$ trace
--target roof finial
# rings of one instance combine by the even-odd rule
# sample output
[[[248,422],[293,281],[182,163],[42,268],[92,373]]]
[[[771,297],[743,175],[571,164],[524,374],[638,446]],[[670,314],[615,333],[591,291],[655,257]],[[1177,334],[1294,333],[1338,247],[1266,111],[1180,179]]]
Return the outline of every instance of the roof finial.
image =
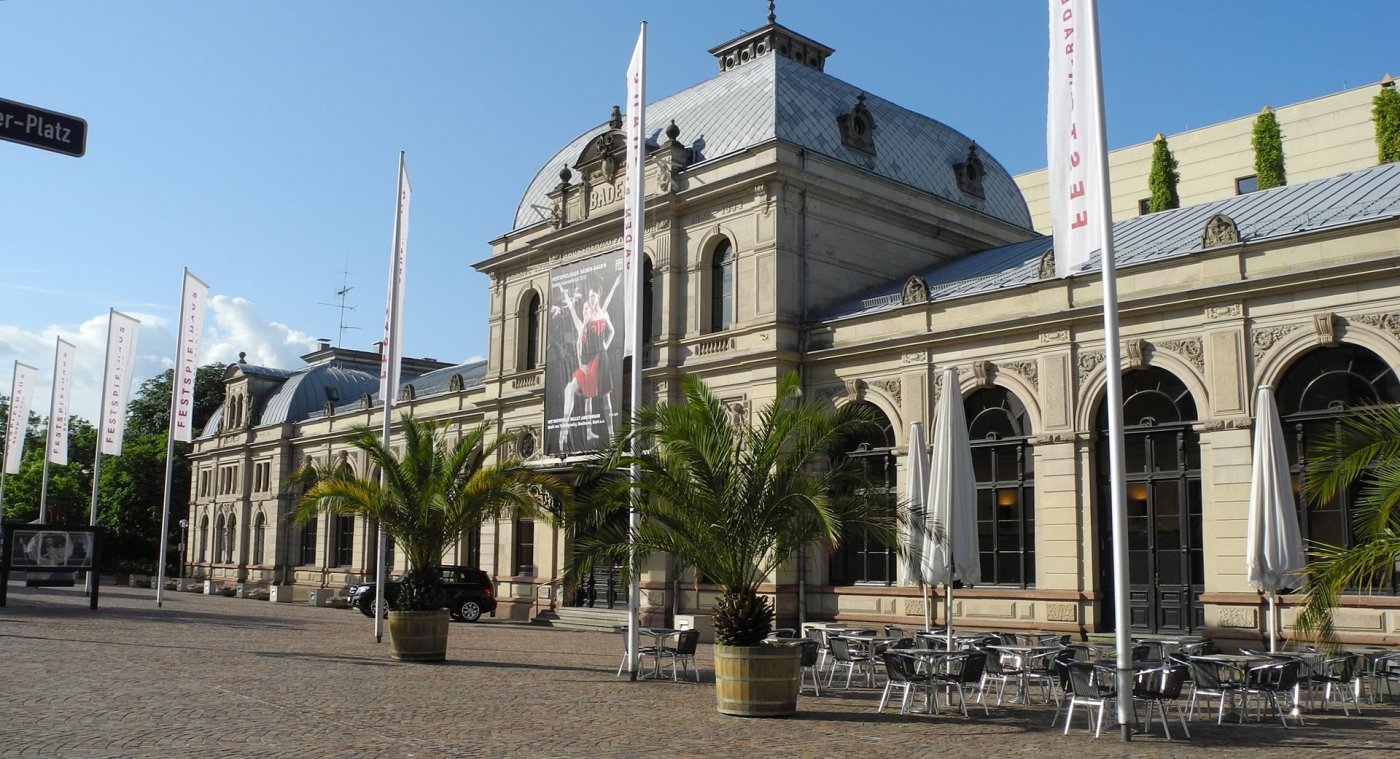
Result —
[[[770,25],[776,23],[775,2],[774,0],[768,0],[768,13],[767,20]]]

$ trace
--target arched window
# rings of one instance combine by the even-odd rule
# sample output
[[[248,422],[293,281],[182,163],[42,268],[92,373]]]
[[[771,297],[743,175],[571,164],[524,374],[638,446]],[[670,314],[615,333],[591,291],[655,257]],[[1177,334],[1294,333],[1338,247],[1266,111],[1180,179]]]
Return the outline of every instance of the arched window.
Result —
[[[525,310],[525,337],[522,348],[524,352],[520,365],[522,369],[531,370],[539,368],[542,323],[541,312],[541,300],[539,294],[532,292],[526,303]]]
[[[974,472],[977,483],[977,511],[982,583],[1029,587],[1035,584],[1034,462],[1029,442],[1031,432],[1024,407],[1017,397],[1004,388],[992,387],[975,392],[964,401],[968,422]]]
[[[225,521],[224,516],[220,515],[216,517],[214,529],[213,563],[218,563],[223,560],[225,536]]]
[[[1197,421],[1196,403],[1181,380],[1163,368],[1151,367],[1123,374],[1124,461],[1126,478],[1130,627],[1137,633],[1191,633],[1204,627],[1204,607],[1198,599],[1205,588],[1200,449],[1198,436],[1192,425]],[[1098,547],[1101,567],[1100,588],[1112,588],[1112,522],[1107,407],[1101,400],[1097,415],[1097,459]],[[1107,594],[1100,608],[1100,630],[1114,629],[1112,594]]]
[[[197,555],[200,562],[204,562],[208,560],[207,552],[208,548],[209,526],[209,519],[208,515],[204,515],[200,520],[199,524],[198,551]]]
[[[832,585],[847,585],[862,583],[892,584],[896,578],[897,559],[893,547],[860,529],[843,533],[839,546],[830,559],[830,576]],[[894,509],[898,499],[896,476],[896,461],[892,452],[894,441],[893,427],[886,416],[876,409],[875,413],[878,425],[849,441],[846,456],[857,461],[864,473],[867,485],[856,493]]]
[[[266,521],[265,515],[259,511],[255,518],[253,529],[252,544],[252,564],[261,566],[264,562],[265,552],[264,545]]]
[[[1327,503],[1305,504],[1299,494],[1310,452],[1319,441],[1337,434],[1343,418],[1363,406],[1400,403],[1400,384],[1394,371],[1372,352],[1357,346],[1344,344],[1333,348],[1321,348],[1304,355],[1285,371],[1278,384],[1276,393],[1299,512],[1300,531],[1305,543],[1310,541],[1343,547],[1353,547],[1357,540],[1356,500],[1361,486],[1356,484]],[[1395,573],[1381,582],[1381,591],[1396,594],[1399,577]]]
[[[711,301],[710,306],[710,331],[724,331],[732,326],[734,315],[734,289],[735,288],[733,250],[731,243],[727,239],[721,241],[713,252],[710,270]]]
[[[225,525],[224,554],[224,562],[229,563],[233,563],[237,541],[236,518],[234,515],[229,515]]]

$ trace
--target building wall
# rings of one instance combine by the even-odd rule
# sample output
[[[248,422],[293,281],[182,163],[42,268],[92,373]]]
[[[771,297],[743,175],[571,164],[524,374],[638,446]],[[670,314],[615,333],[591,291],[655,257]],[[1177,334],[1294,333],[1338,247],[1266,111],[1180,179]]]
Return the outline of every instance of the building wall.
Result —
[[[1280,125],[1288,184],[1297,184],[1376,165],[1378,157],[1370,108],[1379,86],[1372,84],[1274,109]],[[1169,146],[1178,162],[1180,202],[1183,207],[1236,196],[1236,179],[1255,174],[1251,137],[1256,113],[1211,125],[1165,135]],[[1139,215],[1139,201],[1149,197],[1148,179],[1154,143],[1150,140],[1108,152],[1113,218],[1119,220]],[[1014,177],[1028,204],[1036,231],[1051,234],[1047,170],[1041,169]]]
[[[801,322],[818,306],[853,297],[874,282],[898,281],[941,258],[1027,238],[1027,233],[853,170],[775,146],[756,155],[707,162],[652,199],[647,215],[647,252],[655,266],[658,328],[645,362],[645,397],[675,401],[682,376],[700,375],[740,414],[751,415],[771,398],[780,375],[801,368],[807,392],[835,403],[870,402],[883,412],[895,430],[902,493],[910,421],[930,424],[938,395],[993,385],[1007,389],[1025,405],[1035,437],[1036,571],[1032,588],[980,586],[957,592],[954,612],[960,627],[1098,631],[1104,594],[1097,495],[1095,415],[1106,384],[1099,280],[1091,274],[899,308],[820,324],[821,341],[810,342]],[[1331,339],[1360,345],[1400,368],[1400,277],[1400,223],[1394,221],[1229,246],[1126,268],[1117,280],[1126,366],[1161,367],[1186,384],[1198,411],[1206,554],[1205,632],[1245,642],[1260,635],[1259,596],[1244,584],[1242,562],[1254,388],[1277,379],[1293,360]],[[502,236],[478,268],[491,278],[490,353],[484,384],[405,403],[394,411],[464,426],[489,420],[495,433],[524,433],[542,441],[544,376],[550,367],[522,370],[523,306],[532,291],[547,299],[550,269],[620,247],[620,203],[605,203],[562,225],[543,224]],[[199,564],[197,573],[216,579],[338,588],[366,576],[373,562],[363,539],[350,566],[327,566],[328,521],[321,519],[316,563],[296,567],[297,533],[285,520],[297,496],[286,478],[309,457],[363,466],[345,444],[355,425],[379,426],[378,410],[368,408],[269,428],[227,431],[195,444],[196,472],[237,462],[245,473],[267,456],[274,460],[272,493],[194,494],[189,519],[235,510],[245,532],[254,508],[276,509],[277,566],[248,567],[246,535],[232,564]],[[514,525],[506,519],[483,527],[481,566],[497,580],[501,616],[527,618],[566,598],[560,587],[568,540],[543,525],[536,526],[534,576],[514,575]],[[813,551],[804,564],[807,618],[916,626],[923,622],[922,590],[907,584],[831,586],[824,553]],[[1344,165],[1364,140],[1348,120],[1374,90],[1365,88],[1279,110],[1287,140],[1334,131],[1349,148],[1318,152],[1318,165]],[[705,613],[714,590],[686,583],[678,598],[668,562],[658,557],[643,577],[643,618],[661,622],[672,610]],[[720,334],[708,331],[708,256],[720,234],[733,241],[737,268],[735,324]],[[1400,600],[1382,597],[1348,609],[1340,627],[1354,641],[1395,643],[1400,637]],[[789,566],[764,590],[777,596],[784,623],[796,620],[798,574]],[[1247,138],[1250,118],[1192,132],[1202,146]],[[527,458],[538,467],[564,470],[577,461],[545,457],[539,443]],[[959,387],[943,388],[938,376],[946,365],[959,369]],[[1194,162],[1181,139],[1182,177]],[[945,614],[943,594],[931,598],[937,620]],[[1352,103],[1332,117],[1326,103]],[[1221,158],[1220,178],[1237,171]],[[1291,182],[1307,172],[1290,163]]]

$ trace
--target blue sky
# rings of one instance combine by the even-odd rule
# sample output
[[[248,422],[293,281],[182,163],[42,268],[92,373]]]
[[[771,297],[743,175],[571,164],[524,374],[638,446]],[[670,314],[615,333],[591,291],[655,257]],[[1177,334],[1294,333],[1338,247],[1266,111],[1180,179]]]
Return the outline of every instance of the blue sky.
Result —
[[[143,378],[170,364],[182,266],[188,266],[212,287],[203,360],[232,361],[244,350],[252,361],[294,368],[317,336],[339,340],[335,291],[349,284],[346,346],[368,349],[377,338],[391,236],[397,152],[405,150],[413,187],[405,325],[405,354],[457,361],[486,354],[487,281],[470,266],[489,255],[489,241],[508,231],[521,195],[543,162],[572,138],[601,124],[625,95],[623,76],[640,20],[649,23],[648,97],[658,99],[716,74],[707,49],[765,22],[763,0],[709,0],[694,3],[489,0],[187,2],[143,0],[0,0],[0,96],[83,117],[90,123],[87,156],[77,159],[0,142],[0,394],[8,392],[13,359],[38,366],[47,389],[56,334],[79,344],[73,408],[90,419],[97,405],[107,310],[113,306],[143,319],[138,372]],[[1109,145],[1115,147],[1370,83],[1400,70],[1393,34],[1394,1],[1184,0],[1169,3],[1100,0]],[[779,0],[778,22],[835,48],[827,73],[968,133],[1014,174],[1043,167],[1048,7],[1037,0],[886,0],[854,4],[837,0]],[[46,388],[33,407],[47,410]]]

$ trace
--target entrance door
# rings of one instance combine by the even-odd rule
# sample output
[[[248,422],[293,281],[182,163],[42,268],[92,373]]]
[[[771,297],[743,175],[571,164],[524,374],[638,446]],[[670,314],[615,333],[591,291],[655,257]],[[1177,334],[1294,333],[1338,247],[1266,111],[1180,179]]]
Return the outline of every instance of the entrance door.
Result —
[[[1170,480],[1129,481],[1127,489],[1129,590],[1129,621],[1131,630],[1152,633],[1189,633],[1202,626],[1202,608],[1196,600],[1203,591],[1203,555],[1201,533],[1200,482],[1198,478],[1179,478]],[[1105,588],[1111,588],[1111,573]]]
[[[1204,590],[1201,487],[1198,437],[1192,428],[1196,408],[1182,382],[1161,369],[1145,369],[1124,374],[1124,455],[1127,486],[1128,620],[1132,632],[1156,634],[1187,634],[1204,627],[1203,610],[1198,598]],[[1106,414],[1100,409],[1098,456],[1099,485],[1097,496],[1101,602],[1098,629],[1108,631],[1115,629],[1111,504]]]
[[[628,588],[621,580],[620,568],[614,565],[605,567],[595,567],[577,591],[574,605],[579,607],[612,609],[617,608],[626,608],[628,603]]]

